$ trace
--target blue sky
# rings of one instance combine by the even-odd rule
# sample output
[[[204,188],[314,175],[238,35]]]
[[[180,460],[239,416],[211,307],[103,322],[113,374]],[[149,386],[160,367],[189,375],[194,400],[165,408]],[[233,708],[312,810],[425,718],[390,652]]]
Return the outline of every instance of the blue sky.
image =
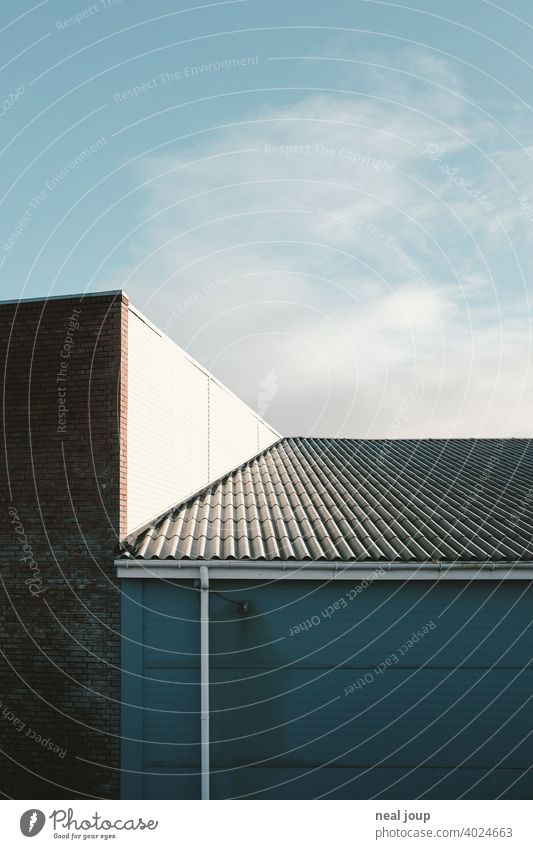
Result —
[[[368,437],[529,436],[533,417],[530,290],[533,265],[533,8],[526,0],[398,3],[369,1],[180,3],[121,0],[28,3],[3,1],[0,13],[2,104],[0,111],[0,282],[2,299],[124,288],[138,307],[284,433]]]

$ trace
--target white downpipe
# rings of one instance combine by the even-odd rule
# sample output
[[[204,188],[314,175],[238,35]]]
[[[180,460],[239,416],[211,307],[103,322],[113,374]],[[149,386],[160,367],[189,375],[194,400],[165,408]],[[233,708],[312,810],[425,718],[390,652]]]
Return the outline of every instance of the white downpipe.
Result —
[[[209,800],[210,796],[210,737],[209,696],[209,575],[207,566],[203,564],[200,568],[200,623],[201,631],[200,638],[201,660],[201,796],[202,800]]]

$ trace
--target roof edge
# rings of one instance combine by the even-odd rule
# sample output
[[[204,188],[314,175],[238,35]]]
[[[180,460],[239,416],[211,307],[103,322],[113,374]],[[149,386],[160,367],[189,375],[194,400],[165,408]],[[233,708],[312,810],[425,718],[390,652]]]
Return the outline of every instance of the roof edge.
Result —
[[[360,561],[341,563],[322,561],[308,561],[196,560],[141,560],[116,558],[114,562],[118,577],[124,579],[183,579],[198,578],[201,566],[212,569],[212,579],[278,580],[351,580],[356,581],[367,580],[371,583],[382,580],[520,580],[533,581],[533,561],[464,561],[440,563],[404,561]]]

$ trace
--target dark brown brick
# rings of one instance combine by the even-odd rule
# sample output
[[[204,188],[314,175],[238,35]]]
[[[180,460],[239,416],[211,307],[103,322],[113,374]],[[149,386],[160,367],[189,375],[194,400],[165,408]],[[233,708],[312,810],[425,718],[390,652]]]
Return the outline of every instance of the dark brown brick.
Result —
[[[120,596],[113,563],[119,538],[126,529],[127,298],[121,293],[109,295],[0,305],[0,361],[2,365],[4,431],[0,461],[3,496],[0,510],[2,527],[0,635],[1,639],[0,744],[2,751],[2,793],[15,798],[116,798],[119,791],[119,627]],[[57,383],[68,320],[74,308],[80,310],[65,381]],[[39,572],[20,559],[24,553],[10,508],[16,512]],[[65,386],[66,408],[65,433],[58,433],[58,386]],[[61,758],[27,736],[28,728],[67,751]],[[25,581],[39,577],[33,585],[34,596]]]

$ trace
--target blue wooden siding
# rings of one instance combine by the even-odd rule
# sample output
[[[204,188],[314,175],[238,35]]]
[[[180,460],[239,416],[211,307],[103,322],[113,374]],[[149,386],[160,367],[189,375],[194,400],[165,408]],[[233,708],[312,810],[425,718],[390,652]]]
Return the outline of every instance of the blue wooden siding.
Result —
[[[323,585],[307,581],[252,584],[212,581],[212,588],[227,597],[211,594],[211,753],[213,798],[247,797],[252,798],[461,798],[529,798],[533,790],[533,687],[532,586],[522,582],[409,582],[376,582],[350,600],[356,583],[334,582]],[[199,599],[192,582],[126,581],[123,609],[123,769],[123,795],[129,798],[197,798],[199,794]],[[249,614],[244,618],[227,598],[249,601]],[[412,634],[427,631],[410,645]]]

